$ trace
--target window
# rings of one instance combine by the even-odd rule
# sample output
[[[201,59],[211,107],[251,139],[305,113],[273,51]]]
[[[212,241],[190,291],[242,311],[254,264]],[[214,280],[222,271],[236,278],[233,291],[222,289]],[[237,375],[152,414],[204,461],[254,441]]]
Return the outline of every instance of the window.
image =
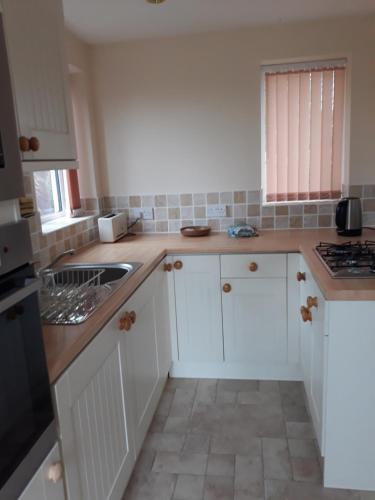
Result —
[[[323,200],[340,198],[342,189],[345,101],[346,60],[338,60],[282,65],[272,65],[262,67],[264,90],[264,105],[263,122],[265,143],[264,147],[263,186],[265,202],[279,202],[305,200]]]
[[[34,178],[35,192],[37,205],[41,215],[42,221],[46,221],[58,217],[68,215],[69,200],[67,198],[68,189],[67,188],[67,184],[66,171],[62,170],[52,170],[48,171],[39,171],[34,173]]]
[[[34,181],[36,201],[41,217],[42,222],[46,222],[61,217],[71,216],[75,210],[80,208],[80,197],[76,170],[48,170],[44,171],[38,171],[34,172]]]

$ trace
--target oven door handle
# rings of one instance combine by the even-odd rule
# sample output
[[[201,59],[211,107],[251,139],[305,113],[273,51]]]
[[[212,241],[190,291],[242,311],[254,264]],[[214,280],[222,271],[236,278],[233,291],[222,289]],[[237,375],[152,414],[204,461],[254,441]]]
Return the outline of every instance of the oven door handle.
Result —
[[[0,301],[0,314],[7,310],[30,295],[38,291],[41,287],[41,283],[39,279],[34,279],[23,288],[12,294]]]

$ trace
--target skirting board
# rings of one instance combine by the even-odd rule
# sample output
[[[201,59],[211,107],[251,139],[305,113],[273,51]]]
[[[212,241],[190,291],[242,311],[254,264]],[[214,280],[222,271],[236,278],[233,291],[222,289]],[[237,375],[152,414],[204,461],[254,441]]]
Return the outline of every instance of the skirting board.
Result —
[[[254,365],[235,363],[194,363],[172,362],[170,373],[170,377],[183,378],[207,378],[230,379],[269,380],[302,381],[302,371],[300,365],[278,365],[270,364]]]

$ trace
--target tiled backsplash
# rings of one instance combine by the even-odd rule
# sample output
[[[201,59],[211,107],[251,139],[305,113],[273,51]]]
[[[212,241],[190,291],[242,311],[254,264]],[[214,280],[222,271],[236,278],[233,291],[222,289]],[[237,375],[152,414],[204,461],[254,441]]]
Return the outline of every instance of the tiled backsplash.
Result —
[[[129,215],[130,222],[135,220],[137,209],[142,207],[154,209],[154,220],[140,221],[134,229],[138,232],[152,233],[157,232],[178,232],[181,227],[188,225],[209,225],[215,231],[226,231],[229,226],[238,223],[246,223],[261,229],[271,229],[324,228],[335,227],[335,215],[336,203],[332,202],[306,203],[296,203],[261,206],[261,191],[230,191],[224,192],[168,194],[117,196],[104,197],[101,202],[104,211],[125,212]],[[375,184],[364,186],[351,186],[349,190],[350,195],[362,197],[363,215],[363,225],[375,225]],[[207,218],[207,206],[219,204],[226,205],[227,217]]]
[[[261,229],[278,229],[321,228],[335,227],[334,215],[336,206],[335,202],[313,203],[293,203],[274,206],[261,206],[261,191],[239,191],[169,194],[118,196],[109,196],[101,198],[90,198],[82,199],[82,214],[87,218],[62,229],[43,234],[39,213],[29,219],[34,258],[42,267],[49,264],[56,255],[70,248],[80,248],[98,239],[97,217],[101,214],[111,212],[124,212],[128,214],[130,223],[137,219],[137,208],[153,208],[154,220],[139,221],[131,230],[140,233],[176,233],[185,225],[210,225],[213,231],[226,231],[230,225],[237,223],[246,223]],[[362,198],[363,218],[363,226],[375,226],[375,185],[354,186],[349,187],[349,194]],[[207,218],[207,207],[219,204],[226,206],[226,217]],[[24,175],[26,195],[34,197],[31,175]]]

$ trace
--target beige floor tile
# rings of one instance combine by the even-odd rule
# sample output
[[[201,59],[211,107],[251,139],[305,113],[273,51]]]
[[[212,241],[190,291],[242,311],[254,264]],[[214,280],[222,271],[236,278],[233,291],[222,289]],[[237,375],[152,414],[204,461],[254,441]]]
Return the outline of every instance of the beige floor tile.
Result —
[[[162,433],[159,432],[155,433],[149,433],[143,445],[143,449],[148,450],[163,451],[180,452],[184,446],[185,440],[185,435],[177,433]]]
[[[222,390],[217,392],[216,401],[218,403],[231,404],[235,404],[237,401],[237,392],[231,391]]]
[[[264,470],[264,477],[267,479],[276,479],[287,480],[292,478],[292,469],[290,461],[287,439],[273,438],[263,438],[262,441],[263,458]]]
[[[234,380],[229,379],[225,380],[218,380],[218,392],[224,391],[241,392],[253,391],[257,391],[259,387],[259,382],[255,380]]]
[[[253,488],[255,484],[263,481],[263,461],[261,456],[236,455],[235,460],[235,490],[241,491],[245,491],[249,490]]]
[[[294,458],[318,458],[318,452],[317,447],[315,443],[315,440],[311,439],[288,439],[288,444],[289,448],[290,456]]]
[[[301,481],[322,484],[322,476],[320,466],[318,460],[315,458],[293,458],[291,459],[293,474],[293,479],[296,481]]]
[[[233,477],[235,468],[235,455],[231,454],[211,454],[208,456],[207,471],[207,475],[215,475],[229,477]]]
[[[265,480],[265,500],[360,500],[359,494],[345,490],[323,488],[321,485],[316,484],[291,481]]]
[[[204,475],[206,470],[207,458],[207,454],[180,453],[170,452],[157,452],[152,470],[153,472],[177,474],[191,474]]]
[[[175,500],[202,500],[204,488],[205,476],[191,475],[178,475],[177,481],[173,498]]]
[[[221,435],[219,436],[213,436],[211,439],[211,453],[236,454],[242,455],[259,456],[261,455],[261,442],[259,438],[251,437],[246,438],[242,436],[236,437],[225,435]]]
[[[175,389],[180,388],[187,389],[191,389],[195,390],[197,387],[198,383],[198,379],[182,378],[168,378],[166,386],[167,389]]]
[[[204,500],[234,500],[234,493],[233,478],[216,476],[206,476],[204,490]]]
[[[286,422],[286,430],[288,438],[306,439],[310,438],[311,439],[315,439],[315,435],[312,424],[307,422]]]
[[[208,453],[209,449],[210,441],[210,436],[207,434],[187,434],[183,450],[186,453]]]
[[[263,391],[265,392],[257,391],[252,391],[248,392],[238,392],[238,403],[241,404],[270,405],[268,406],[276,405],[278,409],[281,408],[281,395],[277,392],[271,392]]]
[[[167,418],[164,428],[164,432],[169,433],[181,433],[185,434],[185,433],[189,432],[190,426],[190,419],[187,417],[179,417],[171,416]]]
[[[265,380],[267,381],[259,381],[259,391],[264,392],[280,392],[279,381],[269,380]]]
[[[196,395],[196,402],[215,403],[217,390],[217,381],[212,379],[203,379],[198,382],[197,390]]]
[[[124,496],[124,500],[170,500],[172,497],[176,481],[176,476],[172,474],[157,474],[153,473],[148,475],[143,482],[135,487],[128,488]]]
[[[247,489],[238,490],[235,485],[234,496],[234,500],[264,500],[264,485],[263,481],[248,483]]]
[[[286,421],[297,422],[308,422],[310,421],[310,417],[305,406],[299,405],[284,404],[283,407],[284,416]]]

